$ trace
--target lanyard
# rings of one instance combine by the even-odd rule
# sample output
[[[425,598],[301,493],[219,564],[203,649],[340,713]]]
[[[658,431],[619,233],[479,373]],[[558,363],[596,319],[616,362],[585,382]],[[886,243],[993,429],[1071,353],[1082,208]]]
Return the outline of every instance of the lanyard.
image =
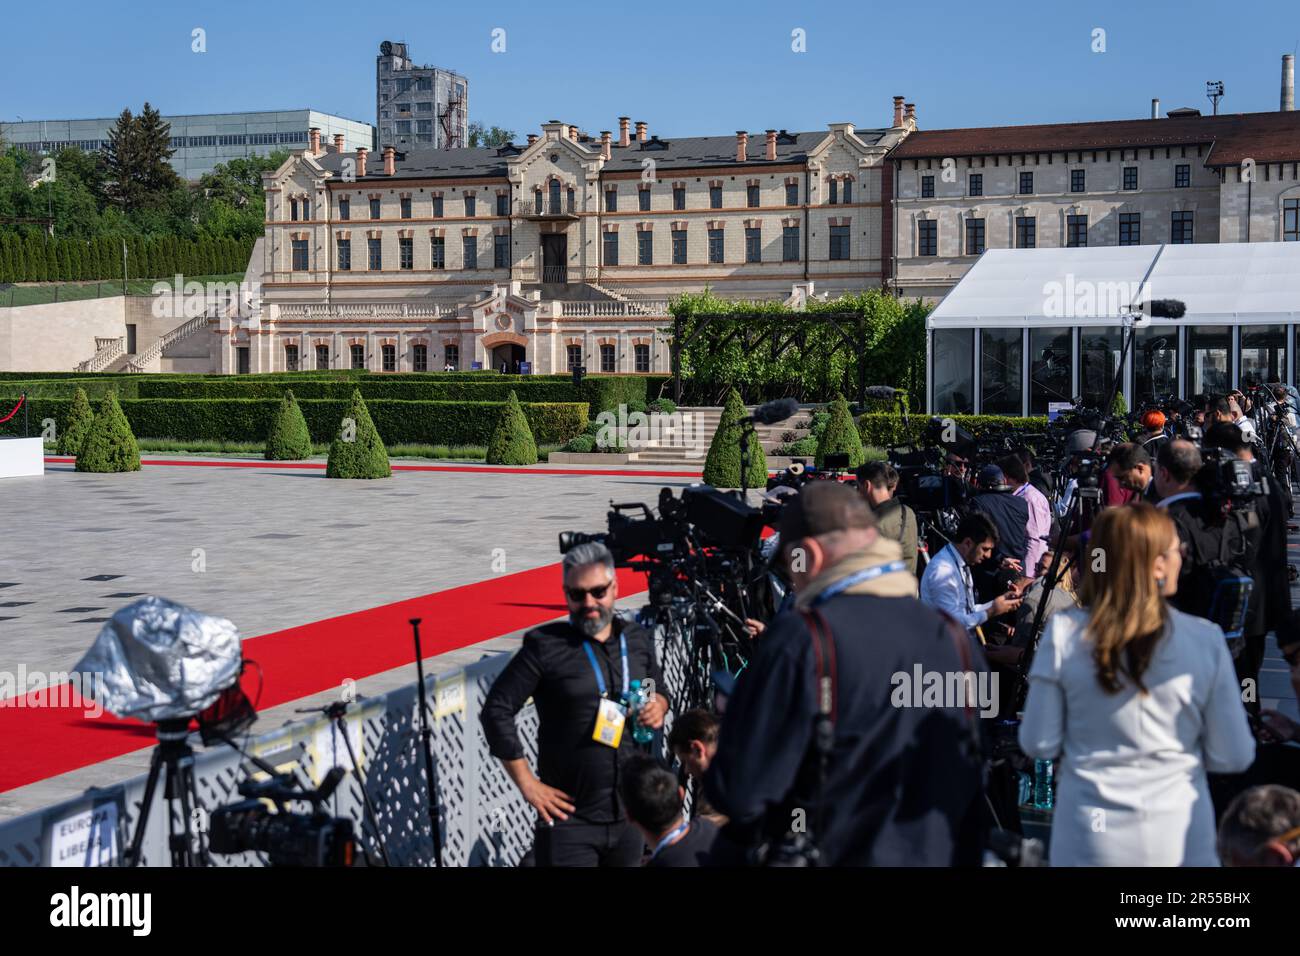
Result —
[[[815,597],[812,602],[814,606],[820,604],[841,593],[847,589],[860,583],[871,580],[884,574],[905,570],[907,565],[901,560],[891,562],[867,568],[850,575],[834,583]]]
[[[591,641],[584,641],[584,647],[591,665],[595,674],[599,692],[601,697],[607,696],[607,688],[602,670],[597,662]],[[630,688],[627,648],[625,635],[620,634],[619,642],[620,646],[622,670],[622,692],[623,698],[627,698]]]
[[[673,829],[658,842],[651,853],[650,858],[652,859],[667,845],[671,843],[677,838],[686,834],[690,828],[690,822],[684,822]]]
[[[948,548],[952,550],[953,560],[958,570],[962,580],[966,610],[968,614],[974,612],[973,597],[973,581],[968,575],[970,574],[969,567],[953,545],[949,544]]]

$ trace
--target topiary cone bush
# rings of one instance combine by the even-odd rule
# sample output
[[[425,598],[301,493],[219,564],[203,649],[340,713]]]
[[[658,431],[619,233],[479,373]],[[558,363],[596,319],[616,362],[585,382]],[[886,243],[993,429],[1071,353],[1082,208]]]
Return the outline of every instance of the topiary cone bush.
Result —
[[[537,463],[538,457],[536,446],[531,430],[515,392],[511,390],[487,447],[486,460],[488,464],[529,465]]]
[[[77,456],[75,468],[79,472],[109,473],[141,470],[139,448],[128,421],[117,400],[116,391],[110,390],[106,394],[94,419],[86,433],[84,441]]]
[[[354,389],[348,411],[330,448],[326,474],[326,478],[362,479],[391,477],[391,468],[385,447],[374,425],[359,389]]]
[[[281,404],[274,413],[269,427],[265,450],[265,459],[270,460],[299,460],[309,458],[312,452],[311,438],[306,421],[291,389],[285,389]]]
[[[823,466],[826,455],[830,453],[847,453],[849,457],[849,469],[855,469],[865,461],[865,450],[857,427],[848,408],[847,402],[842,395],[837,395],[829,407],[830,418],[818,442],[815,461],[818,467]]]
[[[728,393],[717,431],[714,435],[706,458],[703,475],[704,483],[721,488],[738,488],[742,486],[741,475],[741,441],[744,429],[735,424],[746,417],[745,408],[738,392],[733,388]],[[767,471],[766,458],[759,439],[756,434],[750,439],[749,452],[750,456],[748,479],[745,483],[748,487],[762,489],[766,486]]]
[[[72,402],[57,438],[57,454],[77,456],[81,451],[94,419],[94,415],[84,389],[77,387]]]

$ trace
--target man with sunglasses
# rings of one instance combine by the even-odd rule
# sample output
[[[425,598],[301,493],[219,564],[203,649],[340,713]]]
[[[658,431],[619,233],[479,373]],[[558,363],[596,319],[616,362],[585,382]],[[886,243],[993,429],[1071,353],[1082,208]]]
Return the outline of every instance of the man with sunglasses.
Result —
[[[633,739],[633,718],[653,729],[661,728],[670,703],[659,690],[665,686],[649,632],[613,613],[619,590],[613,558],[604,544],[588,543],[572,548],[561,561],[568,619],[537,627],[524,635],[522,647],[498,677],[484,703],[480,717],[491,753],[498,758],[526,801],[539,813],[533,858],[538,866],[639,866],[643,851],[642,835],[627,821],[619,792],[622,760],[640,749]],[[530,769],[514,719],[529,697],[534,700],[539,721],[537,775]],[[654,693],[636,716],[628,712],[627,700],[634,679]]]

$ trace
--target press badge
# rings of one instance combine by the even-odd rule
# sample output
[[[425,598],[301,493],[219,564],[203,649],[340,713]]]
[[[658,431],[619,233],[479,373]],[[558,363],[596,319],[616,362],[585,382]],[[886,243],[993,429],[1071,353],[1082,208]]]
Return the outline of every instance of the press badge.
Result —
[[[601,744],[617,749],[620,745],[622,734],[626,720],[626,707],[608,698],[601,698],[592,739]]]

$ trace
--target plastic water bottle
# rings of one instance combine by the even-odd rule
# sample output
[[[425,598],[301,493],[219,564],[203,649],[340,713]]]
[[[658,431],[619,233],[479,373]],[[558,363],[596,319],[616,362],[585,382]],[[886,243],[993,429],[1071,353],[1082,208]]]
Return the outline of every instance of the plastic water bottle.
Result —
[[[1034,777],[1033,806],[1037,809],[1052,809],[1054,804],[1054,795],[1053,764],[1051,760],[1037,759],[1034,765]]]
[[[653,730],[641,723],[639,716],[640,710],[649,701],[641,689],[641,680],[631,680],[630,685],[629,700],[628,704],[630,717],[632,722],[632,734],[634,742],[641,744],[649,743],[653,738]]]

